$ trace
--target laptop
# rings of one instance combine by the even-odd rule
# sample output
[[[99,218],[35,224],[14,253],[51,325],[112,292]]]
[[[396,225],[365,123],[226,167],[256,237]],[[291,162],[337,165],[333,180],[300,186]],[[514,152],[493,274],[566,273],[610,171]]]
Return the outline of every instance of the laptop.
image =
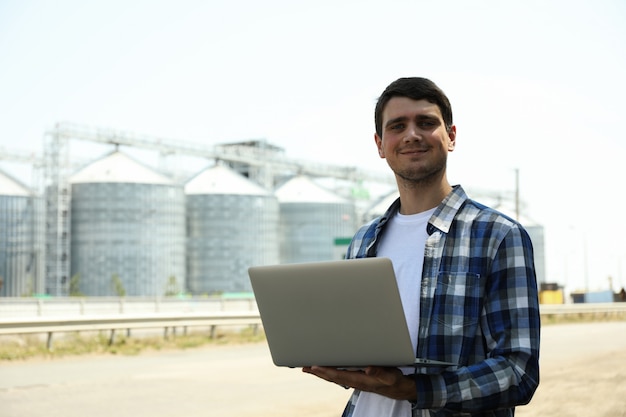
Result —
[[[455,364],[429,359],[415,358],[391,260],[387,258],[363,258],[347,260],[249,267],[248,272],[273,362],[276,366],[301,367],[314,365],[347,368],[362,368],[370,365],[403,367],[408,366],[450,366]]]

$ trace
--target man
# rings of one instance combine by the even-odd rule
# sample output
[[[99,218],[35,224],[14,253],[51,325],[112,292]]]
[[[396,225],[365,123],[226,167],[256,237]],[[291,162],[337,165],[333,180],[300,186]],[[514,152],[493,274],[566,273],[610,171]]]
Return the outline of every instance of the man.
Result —
[[[540,320],[532,244],[527,233],[519,223],[468,198],[461,186],[450,186],[446,176],[447,156],[455,147],[457,134],[448,97],[431,81],[423,78],[401,78],[389,85],[379,98],[375,111],[375,141],[380,157],[385,159],[395,175],[400,196],[384,215],[364,226],[357,232],[348,249],[348,258],[384,256],[392,259],[417,357],[429,358],[459,364],[445,368],[420,368],[401,369],[372,366],[360,371],[321,367],[305,367],[303,371],[343,386],[356,388],[343,414],[347,417],[384,416],[514,416],[514,407],[529,402],[539,384],[539,352]]]

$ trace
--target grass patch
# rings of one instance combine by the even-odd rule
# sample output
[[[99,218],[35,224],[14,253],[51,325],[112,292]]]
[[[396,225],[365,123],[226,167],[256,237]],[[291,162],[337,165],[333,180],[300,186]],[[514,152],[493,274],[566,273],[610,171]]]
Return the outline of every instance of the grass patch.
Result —
[[[191,349],[209,345],[217,345],[251,343],[265,340],[264,334],[260,330],[256,332],[251,328],[246,328],[240,331],[225,331],[216,333],[214,339],[208,334],[197,332],[190,332],[186,334],[169,334],[168,337],[160,336],[145,336],[129,337],[123,332],[116,333],[113,344],[109,344],[109,332],[85,333],[58,333],[54,335],[52,350],[47,350],[45,337],[32,335],[11,337],[4,340],[0,338],[0,361],[24,360],[37,358],[50,359],[89,354],[137,355],[143,352],[151,351]]]

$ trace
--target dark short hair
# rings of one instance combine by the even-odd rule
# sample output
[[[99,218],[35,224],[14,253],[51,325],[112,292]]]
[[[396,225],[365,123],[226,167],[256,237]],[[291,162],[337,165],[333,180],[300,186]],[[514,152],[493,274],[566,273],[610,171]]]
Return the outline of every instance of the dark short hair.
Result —
[[[418,77],[410,77],[406,78],[400,78],[389,85],[382,93],[377,102],[375,109],[375,126],[377,134],[382,138],[382,114],[386,105],[391,98],[396,97],[405,97],[414,100],[426,100],[438,106],[440,110],[447,130],[453,125],[452,109],[449,100],[443,91],[434,83],[429,79]]]

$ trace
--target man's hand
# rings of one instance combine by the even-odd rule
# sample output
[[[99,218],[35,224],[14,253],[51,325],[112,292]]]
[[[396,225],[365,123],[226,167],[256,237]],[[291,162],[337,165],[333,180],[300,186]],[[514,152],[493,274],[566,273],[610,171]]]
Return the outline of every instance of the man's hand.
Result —
[[[376,393],[393,399],[415,401],[416,399],[416,388],[415,383],[412,377],[403,375],[401,371],[397,368],[370,366],[361,370],[345,370],[329,367],[312,366],[302,368],[303,372],[315,375],[318,377],[345,387],[350,387],[363,391]]]

